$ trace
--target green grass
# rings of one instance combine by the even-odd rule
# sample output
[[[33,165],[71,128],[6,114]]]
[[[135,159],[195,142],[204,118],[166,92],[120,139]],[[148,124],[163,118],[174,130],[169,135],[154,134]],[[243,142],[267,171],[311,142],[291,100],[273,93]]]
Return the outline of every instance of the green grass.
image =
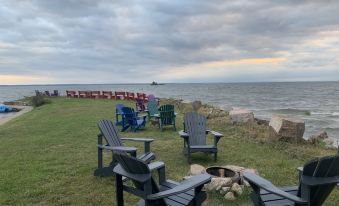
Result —
[[[97,164],[96,136],[98,132],[96,121],[105,118],[114,120],[115,104],[122,103],[134,106],[133,102],[125,102],[105,100],[76,99],[54,98],[51,103],[37,108],[30,112],[0,127],[0,205],[115,205],[114,177],[101,178],[92,176]],[[233,164],[257,169],[261,175],[278,185],[288,185],[297,183],[297,173],[296,168],[315,156],[319,156],[336,153],[333,151],[324,150],[319,146],[314,146],[302,144],[277,143],[262,140],[267,135],[265,127],[253,126],[234,126],[224,117],[218,117],[209,120],[209,127],[225,134],[219,143],[218,162],[214,163],[212,156],[201,154],[193,154],[193,163],[201,164],[205,166]],[[183,142],[176,132],[169,128],[163,132],[148,123],[145,129],[137,133],[127,132],[122,135],[126,137],[148,137],[156,139],[151,148],[158,160],[165,161],[168,179],[180,180],[186,175],[189,169],[186,158],[181,153]],[[207,205],[252,205],[248,195],[251,189],[247,189],[245,193],[234,202],[227,202],[218,194],[209,194]],[[335,188],[325,205],[339,205],[339,190]],[[125,205],[133,205],[138,199],[125,193]],[[182,113],[185,109],[180,108],[177,119],[178,131],[182,126]],[[138,151],[142,151],[142,145],[137,145],[132,142],[126,144],[139,147]],[[110,153],[105,153],[105,161],[109,163]]]

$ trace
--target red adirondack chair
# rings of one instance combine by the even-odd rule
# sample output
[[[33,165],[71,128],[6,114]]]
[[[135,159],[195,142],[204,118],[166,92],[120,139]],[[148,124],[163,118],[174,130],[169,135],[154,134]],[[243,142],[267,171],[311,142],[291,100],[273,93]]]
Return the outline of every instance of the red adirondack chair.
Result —
[[[132,92],[126,92],[126,99],[129,100],[135,100],[135,94]]]
[[[78,91],[79,95],[79,98],[90,98],[91,96],[91,91]]]
[[[120,100],[125,99],[126,95],[126,93],[124,92],[115,92],[115,98],[116,100]]]
[[[66,90],[66,96],[68,97],[77,98],[78,96],[76,93],[76,91],[72,91]]]
[[[108,99],[112,99],[113,98],[113,94],[112,91],[103,91],[102,94],[102,98]]]
[[[99,91],[92,91],[91,94],[91,98],[98,99],[101,97],[101,92]]]
[[[137,99],[144,100],[142,101],[147,101],[146,94],[144,93],[137,93]]]

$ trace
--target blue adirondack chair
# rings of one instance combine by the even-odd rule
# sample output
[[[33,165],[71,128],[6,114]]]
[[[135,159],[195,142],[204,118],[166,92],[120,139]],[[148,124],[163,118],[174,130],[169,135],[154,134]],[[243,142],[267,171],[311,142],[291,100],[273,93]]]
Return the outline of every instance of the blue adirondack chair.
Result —
[[[135,112],[133,108],[128,107],[124,107],[122,108],[123,116],[123,121],[122,126],[123,124],[122,132],[126,131],[129,128],[135,132],[140,129],[140,128],[145,126],[146,122],[146,115],[141,117],[138,117],[138,112]]]
[[[116,107],[116,125],[120,125],[125,126],[123,125],[124,121],[124,117],[122,109],[124,106],[123,104],[117,104]],[[119,120],[119,116],[121,116],[121,120]]]

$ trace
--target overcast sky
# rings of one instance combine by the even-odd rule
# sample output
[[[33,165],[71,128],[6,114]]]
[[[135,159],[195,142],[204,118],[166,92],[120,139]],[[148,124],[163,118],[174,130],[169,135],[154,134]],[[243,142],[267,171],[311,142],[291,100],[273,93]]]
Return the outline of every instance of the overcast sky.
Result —
[[[240,0],[236,1],[214,0],[145,0],[135,1],[124,0],[120,1],[68,0],[52,0],[28,1],[0,0],[0,84],[88,83],[147,83],[154,80],[160,82],[247,82],[270,81],[308,81],[339,80],[339,1],[321,0],[278,0]]]

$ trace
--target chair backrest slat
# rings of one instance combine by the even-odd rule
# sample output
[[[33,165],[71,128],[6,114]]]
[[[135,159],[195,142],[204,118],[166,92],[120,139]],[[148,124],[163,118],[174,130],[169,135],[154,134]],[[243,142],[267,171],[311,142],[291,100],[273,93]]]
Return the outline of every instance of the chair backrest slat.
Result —
[[[206,145],[206,117],[195,112],[189,112],[185,114],[184,119],[185,129],[186,131],[189,135],[189,141],[190,145]]]
[[[118,130],[111,120],[100,120],[97,124],[99,129],[101,133],[104,137],[109,145],[112,146],[121,146],[123,145],[119,135]]]

